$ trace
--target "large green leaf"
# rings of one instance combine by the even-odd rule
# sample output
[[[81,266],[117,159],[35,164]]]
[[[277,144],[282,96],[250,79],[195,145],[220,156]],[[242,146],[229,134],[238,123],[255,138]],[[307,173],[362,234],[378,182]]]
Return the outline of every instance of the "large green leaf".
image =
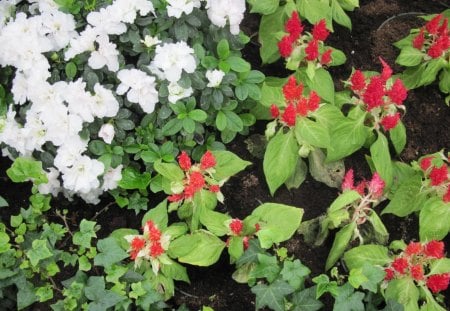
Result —
[[[91,311],[103,311],[115,305],[126,298],[110,290],[105,290],[105,282],[103,277],[98,276],[93,276],[89,278],[86,286],[84,289],[84,293],[87,298],[92,301],[89,303],[88,310]]]
[[[252,163],[244,160],[243,160],[233,153],[228,151],[214,151],[212,152],[215,158],[216,158],[216,162],[215,171],[213,175],[215,179],[220,180],[226,179],[238,173],[244,169]]]
[[[401,121],[397,124],[398,125],[389,131],[390,138],[395,150],[398,155],[402,152],[406,144],[406,139],[407,141],[406,134],[406,129],[403,123]]]
[[[325,148],[329,147],[330,143],[330,138],[329,133],[327,128],[322,125],[307,118],[302,118],[297,123],[295,127],[295,134],[298,140],[302,142],[305,142],[310,145],[321,148]]]
[[[293,131],[290,131],[285,134],[280,130],[269,142],[266,149],[263,162],[263,168],[266,180],[268,184],[271,195],[273,195],[278,188],[293,174],[297,163],[298,153],[298,145]]]
[[[279,0],[248,0],[248,2],[251,6],[251,13],[258,13],[264,15],[266,15],[274,13],[279,6]]]
[[[298,157],[298,161],[295,168],[294,173],[287,179],[285,183],[286,187],[290,190],[294,188],[298,188],[305,181],[308,170],[308,168],[306,164],[302,159],[303,158]]]
[[[388,190],[392,184],[393,180],[393,170],[391,158],[387,138],[379,131],[377,140],[372,144],[370,148],[371,158],[375,167],[375,171],[378,173],[385,183]]]
[[[425,54],[419,50],[411,46],[409,46],[403,48],[400,53],[395,62],[403,66],[410,67],[414,66],[419,65],[424,58]]]
[[[363,267],[365,263],[370,263],[368,264],[383,266],[390,262],[391,260],[388,254],[388,248],[380,245],[369,244],[367,245],[361,245],[352,249],[348,251],[344,254],[344,260],[349,270]]]
[[[160,161],[155,161],[154,166],[155,170],[161,175],[171,181],[181,181],[185,177],[184,173],[180,167],[176,164],[172,163],[164,163]]]
[[[340,5],[338,1],[339,0],[331,0],[331,9],[333,20],[337,23],[351,30],[352,29],[352,25],[351,20]]]
[[[330,206],[328,210],[328,213],[336,211],[343,208],[357,200],[361,199],[361,196],[357,191],[353,190],[346,190],[335,199]]]
[[[363,301],[365,294],[359,291],[355,291],[349,283],[347,283],[342,286],[338,288],[338,292],[333,309],[333,311],[363,311],[365,310]]]
[[[260,103],[265,106],[269,107],[273,104],[280,104],[284,102],[284,96],[282,91],[282,87],[279,85],[274,85],[276,86],[271,85],[266,82],[264,82],[261,87],[261,96]]]
[[[167,199],[162,201],[155,207],[146,212],[142,218],[141,225],[144,226],[147,221],[151,220],[157,225],[160,230],[162,230],[166,228],[168,224]]]
[[[336,235],[333,244],[326,261],[325,269],[328,270],[337,262],[344,252],[350,243],[356,227],[356,222],[351,222],[339,230]]]
[[[259,28],[259,41],[261,45],[260,50],[260,55],[263,63],[272,63],[276,61],[280,56],[277,44],[279,40],[274,34],[284,29],[284,25],[286,18],[284,6],[280,6],[273,14],[267,15],[262,16]]]
[[[110,237],[103,239],[99,240],[97,244],[98,252],[94,259],[94,264],[97,266],[102,266],[106,268],[110,268],[114,264],[115,264],[128,257],[130,257],[128,253],[122,249],[120,245],[114,237]]]
[[[209,231],[218,236],[222,236],[227,234],[230,229],[225,223],[232,218],[229,215],[217,212],[207,209],[202,209],[200,216],[200,221]]]
[[[273,283],[269,285],[261,284],[254,286],[251,290],[256,296],[256,309],[261,309],[266,306],[270,308],[275,311],[285,311],[285,305],[284,300],[287,295],[291,294],[294,290],[286,281],[278,280]]]
[[[438,274],[450,273],[450,258],[440,258],[442,259],[433,260],[431,263],[430,268],[429,275]]]
[[[331,8],[329,4],[329,0],[304,0],[300,1],[297,1],[297,7],[301,16],[307,19],[309,23],[314,24],[324,18],[327,20],[327,25],[329,29],[332,29],[331,25],[331,21],[332,15]]]
[[[47,244],[47,240],[34,240],[32,243],[32,248],[26,252],[26,256],[29,258],[30,262],[33,266],[37,266],[38,262],[40,261],[53,256],[53,254],[49,249]]]
[[[149,185],[151,178],[150,173],[146,172],[142,173],[142,174],[135,169],[131,167],[126,167],[122,172],[122,178],[119,183],[120,188],[131,190],[132,189],[144,189]]]
[[[42,167],[42,162],[29,158],[20,157],[15,159],[11,167],[6,170],[7,175],[12,181],[17,183],[31,180],[37,184],[48,183],[47,177]]]
[[[419,310],[418,303],[419,295],[419,291],[414,282],[412,278],[406,277],[389,281],[388,285],[385,291],[385,298],[394,300],[398,302],[404,306],[406,310],[411,311],[415,311]]]
[[[382,214],[388,213],[393,214],[399,217],[404,217],[416,211],[415,207],[416,203],[420,196],[420,190],[422,185],[421,176],[414,176],[409,179],[401,183],[390,199],[390,202],[382,212]]]
[[[308,157],[311,176],[316,180],[325,183],[328,187],[340,188],[344,176],[345,170],[344,160],[338,160],[333,162],[325,163],[326,158],[324,154],[321,149],[316,148],[311,151]]]
[[[432,197],[426,202],[420,212],[419,219],[419,235],[421,241],[430,240],[441,240],[445,238],[450,230],[450,203],[444,203],[440,197]]]
[[[323,68],[320,68],[315,70],[313,79],[308,78],[307,74],[299,71],[301,81],[305,81],[307,86],[312,90],[316,91],[321,98],[329,103],[334,104],[335,94],[334,83],[330,73]]]
[[[294,303],[294,311],[315,311],[319,310],[323,307],[323,303],[320,300],[316,299],[316,286],[314,286],[305,289],[299,292],[295,292],[293,295],[292,300],[293,305]]]

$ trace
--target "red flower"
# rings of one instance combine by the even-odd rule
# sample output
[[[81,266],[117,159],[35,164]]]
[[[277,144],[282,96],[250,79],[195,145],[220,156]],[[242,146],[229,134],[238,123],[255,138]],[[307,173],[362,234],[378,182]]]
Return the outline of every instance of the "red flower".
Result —
[[[141,238],[137,237],[134,237],[130,244],[131,248],[130,257],[132,260],[135,260],[138,254],[142,249],[145,245],[145,240]]]
[[[400,119],[400,115],[398,112],[392,115],[387,115],[381,119],[380,123],[385,131],[388,131],[396,127]]]
[[[386,274],[384,278],[384,280],[389,281],[393,279],[395,275],[395,271],[390,268],[385,268],[384,270]]]
[[[280,112],[279,113],[279,109],[277,105],[273,104],[272,104],[270,108],[270,112],[272,117],[275,118],[277,118],[278,117]]]
[[[392,267],[393,267],[395,271],[399,272],[400,274],[404,274],[406,269],[407,269],[409,265],[407,260],[405,258],[399,257],[400,258],[396,258],[392,263]]]
[[[354,173],[353,169],[349,169],[351,170],[348,170],[344,177],[341,187],[343,191],[347,190],[351,190],[354,189]]]
[[[287,82],[283,87],[282,91],[285,98],[287,102],[295,101],[301,98],[302,96],[303,88],[303,84],[297,84],[297,82],[294,76],[290,76]]]
[[[247,250],[249,246],[249,240],[250,240],[248,236],[245,236],[243,239],[243,244],[244,250]]]
[[[169,202],[178,202],[182,200],[183,198],[183,194],[173,194],[169,196],[168,199]]]
[[[431,180],[431,185],[433,186],[437,186],[441,184],[447,180],[448,178],[448,169],[446,165],[444,163],[441,167],[437,168],[438,167],[433,167],[431,171],[429,176]]]
[[[282,115],[282,121],[286,123],[286,125],[291,126],[295,126],[296,120],[296,109],[292,103],[290,103],[286,108],[283,114]]]
[[[282,57],[286,58],[290,56],[293,50],[292,43],[293,45],[293,41],[292,38],[288,35],[286,35],[277,43],[279,52]]]
[[[393,102],[398,105],[401,105],[407,97],[407,90],[403,83],[401,79],[396,79],[393,85],[389,91],[387,91],[387,94],[391,100]]]
[[[371,180],[368,185],[368,188],[370,192],[371,192],[373,196],[378,197],[382,196],[385,185],[385,182],[381,178],[377,172],[375,172]]]
[[[285,25],[285,29],[290,35],[292,42],[298,39],[303,31],[303,27],[300,19],[297,12],[295,11],[294,11],[291,16],[289,20],[287,21]]]
[[[309,96],[308,105],[308,110],[310,111],[314,111],[318,109],[319,107],[320,101],[321,99],[315,91],[311,91]]]
[[[310,41],[306,47],[305,50],[306,55],[306,59],[309,61],[312,61],[318,58],[319,56],[318,45],[318,41],[314,39],[315,40]]]
[[[149,240],[154,241],[159,241],[161,237],[161,231],[153,224],[154,223],[150,221],[148,222],[147,222],[149,234]]]
[[[440,22],[443,16],[442,14],[438,14],[425,25],[426,28],[429,33],[433,35],[437,34],[439,27]]]
[[[448,36],[448,18],[446,18],[444,19],[442,24],[438,30],[439,35],[442,37]]]
[[[437,40],[432,44],[427,52],[428,55],[433,58],[438,58],[442,55],[445,50],[443,43],[443,41],[439,39]]]
[[[450,183],[447,188],[447,190],[443,197],[443,201],[446,203],[449,203],[450,201]]]
[[[326,27],[326,23],[325,19],[323,19],[321,20],[313,26],[312,34],[315,41],[316,40],[325,41],[330,33],[327,29]]]
[[[369,83],[363,95],[363,100],[366,105],[367,105],[367,110],[370,111],[374,108],[383,105],[384,87],[384,83],[383,79],[379,76],[375,76],[371,78]]]
[[[210,185],[209,187],[209,191],[214,192],[212,193],[216,193],[220,192],[220,186],[218,185]]]
[[[188,154],[184,151],[182,151],[180,155],[178,157],[178,161],[179,165],[182,170],[187,171],[191,168],[191,161]]]
[[[393,72],[390,66],[380,57],[379,58],[379,59],[382,64],[383,69],[381,74],[381,78],[385,81],[389,79],[392,75],[392,71]]]
[[[150,248],[150,254],[148,254],[152,257],[157,257],[164,253],[164,250],[160,242],[153,242],[153,243]]]
[[[308,101],[306,98],[301,98],[298,102],[296,106],[296,110],[298,114],[304,117],[305,116],[307,116],[309,110],[309,106]]]
[[[405,249],[405,254],[409,256],[413,255],[418,254],[422,251],[422,244],[419,242],[410,242]]]
[[[425,41],[424,33],[424,29],[422,28],[421,27],[419,34],[415,37],[414,38],[412,42],[412,46],[417,49],[421,50]]]
[[[424,273],[423,266],[420,264],[416,264],[418,265],[414,265],[410,267],[411,276],[417,281],[419,281],[424,279]]]
[[[205,185],[205,181],[204,176],[199,172],[195,171],[191,173],[189,179],[189,185],[193,186],[196,190],[200,189]]]
[[[216,160],[213,154],[208,150],[202,157],[200,161],[200,168],[203,170],[214,167],[216,164]]]
[[[360,70],[356,70],[351,77],[350,81],[351,83],[351,89],[354,91],[359,91],[363,90],[366,86],[365,78],[363,74]]]
[[[433,241],[428,242],[424,247],[424,253],[426,256],[439,259],[444,257],[444,243],[441,241],[431,240]]]
[[[426,284],[429,289],[434,293],[437,293],[448,288],[450,277],[450,273],[445,273],[447,274],[442,274],[432,275],[427,279]]]
[[[239,219],[232,219],[231,224],[230,222],[229,227],[231,231],[234,235],[238,235],[242,232],[243,226],[243,222]]]
[[[320,62],[322,65],[326,65],[330,63],[331,63],[332,60],[331,55],[333,51],[332,49],[328,49],[328,50],[324,52],[321,56]]]
[[[423,171],[427,171],[431,166],[432,164],[432,160],[435,158],[431,157],[426,157],[421,160],[419,166],[420,164],[420,166]]]

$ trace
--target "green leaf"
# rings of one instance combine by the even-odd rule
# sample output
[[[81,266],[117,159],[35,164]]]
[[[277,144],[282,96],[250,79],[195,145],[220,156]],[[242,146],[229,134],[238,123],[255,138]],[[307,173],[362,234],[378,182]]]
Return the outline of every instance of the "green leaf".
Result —
[[[264,15],[266,15],[274,13],[279,6],[279,0],[250,0],[248,1],[251,6],[250,14],[251,13],[258,13]]]
[[[184,173],[180,167],[176,164],[172,163],[164,163],[160,161],[156,161],[154,164],[154,168],[159,174],[168,179],[172,182],[175,181],[182,181],[185,177]]]
[[[334,306],[332,311],[363,311],[365,310],[363,301],[365,294],[361,292],[355,291],[349,283],[344,284],[346,285],[339,287]]]
[[[215,171],[212,176],[217,180],[223,180],[235,175],[244,169],[252,163],[244,160],[243,160],[233,153],[228,151],[223,150],[211,151],[216,159],[216,166],[214,167]]]
[[[105,290],[105,282],[103,277],[99,276],[90,276],[84,289],[84,293],[87,298],[92,301],[89,305],[88,310],[91,311],[103,311],[115,305],[126,298],[114,292],[109,290]]]
[[[174,261],[171,261],[170,264],[165,264],[161,265],[161,270],[165,276],[166,276],[175,280],[182,281],[189,283],[190,283],[189,278],[187,274],[186,268],[183,266]]]
[[[275,12],[269,15],[263,15],[260,22],[259,31],[259,41],[261,45],[260,50],[260,54],[263,64],[269,64],[274,62],[280,58],[277,44],[279,40],[274,34],[284,29],[284,24],[286,19],[284,6],[279,6],[275,11]]]
[[[303,141],[311,145],[316,147],[325,148],[329,147],[330,143],[330,137],[327,128],[322,125],[307,118],[301,118],[301,120],[296,124],[295,129],[295,135],[299,141]]]
[[[325,163],[325,156],[321,149],[316,148],[310,152],[308,157],[309,163],[309,167],[311,175],[314,179],[325,184],[330,187],[339,188],[341,187],[342,182],[345,172],[345,166],[343,160],[334,161],[334,162]]]
[[[446,65],[446,61],[442,58],[437,58],[427,62],[424,70],[421,76],[420,80],[419,85],[427,85],[431,83],[436,80],[437,73]]]
[[[235,89],[235,94],[238,100],[243,101],[249,96],[249,89],[246,84],[242,84],[244,85],[238,85]]]
[[[420,176],[413,176],[401,183],[397,189],[391,197],[389,203],[381,213],[382,215],[386,213],[394,214],[399,217],[404,217],[416,211],[415,207],[417,202],[420,200],[420,190],[422,185],[422,181]]]
[[[385,296],[386,300],[391,299],[398,302],[404,306],[406,310],[410,311],[414,311],[419,310],[418,303],[419,295],[419,291],[414,282],[412,278],[401,278],[399,279],[395,279],[388,282],[388,285],[385,291]]]
[[[351,269],[349,277],[349,283],[356,289],[361,286],[362,288],[370,291],[374,293],[378,293],[378,286],[383,280],[385,276],[385,272],[384,272],[383,268],[366,263],[361,268],[355,269]]]
[[[450,216],[450,204],[443,202],[440,197],[432,197],[426,202],[420,212],[419,219],[419,235],[421,241],[430,240],[440,240],[444,239],[450,230],[450,222],[448,221]]]
[[[442,258],[440,259],[434,260],[431,262],[430,269],[428,275],[440,274],[449,273],[450,271],[450,258]]]
[[[361,199],[361,195],[356,191],[352,190],[346,190],[335,199],[330,206],[328,210],[328,213],[330,213],[338,210],[343,208],[357,200]]]
[[[115,238],[111,237],[99,240],[97,244],[97,248],[99,253],[95,256],[94,261],[95,266],[102,266],[107,269],[111,267],[112,265],[117,263],[126,258],[129,257],[129,254],[123,250]]]
[[[90,262],[89,257],[88,259],[85,255],[78,257],[78,269],[81,271],[91,271],[89,270],[93,267],[92,266]]]
[[[264,157],[263,164],[264,175],[268,184],[271,195],[273,196],[275,192],[293,173],[297,163],[298,153],[298,147],[293,130],[285,134],[280,130],[268,143]]]
[[[5,207],[9,206],[7,201],[1,196],[0,197],[0,207]]]
[[[6,170],[7,175],[12,181],[16,183],[23,182],[31,180],[37,185],[48,182],[47,177],[42,167],[42,162],[29,158],[20,157],[15,159],[11,167]]]
[[[73,235],[73,243],[80,246],[85,248],[89,248],[91,245],[91,239],[97,236],[96,235],[95,231],[96,231],[95,225],[96,227],[96,222],[94,221],[89,221],[85,219],[83,219],[80,223],[79,228],[81,229]]]
[[[262,84],[261,89],[261,96],[260,103],[266,107],[270,107],[273,104],[280,104],[284,102],[284,96],[282,91],[282,87],[286,80],[287,79],[281,79],[279,78],[273,83],[270,82],[269,78],[273,78],[272,77],[268,77],[268,79]]]
[[[425,54],[419,50],[411,46],[407,46],[407,47],[402,48],[400,53],[395,62],[403,66],[410,67],[415,66],[420,64],[424,58]]]
[[[386,138],[383,134],[379,132],[377,140],[372,144],[370,148],[371,158],[375,167],[375,171],[378,173],[385,183],[388,190],[392,184],[393,180],[393,170],[392,163],[389,151],[389,147],[388,142]]]
[[[205,111],[198,109],[194,109],[188,113],[189,118],[190,118],[195,121],[200,122],[204,122],[207,118],[207,114]]]
[[[351,20],[349,17],[342,8],[337,0],[332,0],[331,5],[331,9],[333,20],[337,23],[351,30],[352,29],[352,25]]]
[[[174,135],[180,131],[183,127],[183,122],[177,118],[174,118],[165,123],[162,129],[162,132],[164,136],[169,136]]]
[[[389,131],[390,138],[395,150],[398,156],[402,152],[406,144],[406,129],[403,123],[400,121],[394,128]]]
[[[190,134],[194,133],[195,129],[195,121],[189,118],[186,118],[182,120],[183,129],[188,133]]]
[[[141,225],[144,226],[147,221],[151,220],[157,225],[160,230],[164,230],[167,227],[168,223],[167,201],[167,200],[164,200],[161,202],[155,207],[151,209],[147,212],[144,215],[141,222]]]
[[[36,297],[34,288],[32,283],[26,280],[24,276],[23,276],[18,280],[17,280],[15,285],[16,285],[18,291],[17,294],[17,310],[21,310],[31,305],[35,302],[37,301],[38,297]]]
[[[275,311],[285,311],[284,297],[290,294],[294,291],[292,287],[286,282],[281,280],[278,280],[273,283],[269,285],[261,284],[254,286],[251,290],[256,296],[256,309],[261,309],[267,306],[268,307]]]
[[[381,239],[387,241],[389,234],[385,226],[382,221],[378,215],[375,211],[371,211],[373,212],[368,216],[369,223],[370,222],[375,230],[375,232],[379,235]]]
[[[32,247],[26,254],[30,261],[30,262],[33,266],[37,266],[37,265],[41,260],[52,257],[54,255],[53,254],[49,249],[47,245],[47,241],[45,240],[34,240],[32,243]]]
[[[68,79],[71,80],[76,76],[77,72],[77,67],[75,63],[73,62],[68,62],[65,67],[65,73]]]
[[[315,90],[321,98],[329,103],[334,104],[335,92],[333,79],[328,71],[322,68],[318,68],[320,69],[315,70],[314,78],[312,79],[307,78],[299,80],[305,81],[307,85],[311,90]]]
[[[236,56],[229,56],[226,61],[230,66],[230,67],[233,71],[241,73],[242,72],[246,72],[251,70],[251,66],[250,63],[249,63],[240,57]]]
[[[331,9],[329,5],[329,0],[303,0],[297,2],[297,5],[300,15],[308,20],[309,23],[314,24],[324,18],[327,19],[327,24],[329,25],[331,21]]]
[[[290,190],[294,188],[298,188],[303,183],[306,178],[307,172],[308,172],[308,168],[305,162],[299,157],[297,161],[297,162],[294,173],[287,179],[285,183],[286,187]]]
[[[243,241],[244,237],[240,236],[231,236],[228,240],[228,252],[230,256],[230,262],[233,263],[237,260],[242,256],[244,252],[244,248]]]
[[[221,39],[223,40],[220,40],[217,46],[217,53],[220,59],[224,60],[228,58],[230,54],[230,51],[228,41],[225,39]]]
[[[388,248],[380,245],[375,245],[370,244],[366,245],[361,245],[352,249],[348,251],[344,254],[344,260],[349,270],[363,267],[366,262],[372,265],[376,265],[383,266],[390,262],[391,260],[388,254]]]
[[[333,244],[326,261],[325,270],[329,270],[339,259],[342,255],[350,243],[356,227],[357,227],[355,222],[351,222],[339,230],[336,234]]]
[[[149,185],[151,178],[150,173],[146,172],[142,173],[142,174],[135,169],[131,167],[126,167],[122,172],[122,178],[119,183],[119,185],[121,188],[129,190],[134,189],[144,189]]]
[[[229,232],[229,228],[224,224],[232,218],[228,215],[207,209],[202,209],[200,216],[200,222],[211,232],[217,236],[221,236],[225,235]]]
[[[249,75],[246,75],[244,80],[246,84],[255,84],[262,83],[265,79],[266,78],[264,74],[261,72],[257,70],[252,70],[247,74]]]
[[[293,311],[315,311],[319,310],[323,307],[323,303],[317,299],[316,298],[315,296],[316,292],[316,286],[315,286],[304,289],[300,292],[295,292],[292,297],[292,303],[294,304],[294,308]]]
[[[228,129],[234,132],[239,132],[243,130],[243,123],[241,119],[235,112],[226,110],[223,110],[223,112],[227,120],[227,129]]]
[[[262,254],[257,254],[257,264],[254,268],[250,273],[250,278],[256,279],[259,278],[265,278],[270,283],[271,283],[278,278],[281,269],[278,264],[277,258],[274,256]]]
[[[218,130],[221,131],[225,130],[225,129],[227,125],[227,120],[226,116],[223,111],[219,110],[217,114],[215,123]]]
[[[221,253],[225,246],[224,242],[214,235],[206,231],[201,230],[189,235],[184,235],[173,241],[170,243],[168,252],[170,256],[177,258],[180,262],[198,266],[209,266],[215,263],[219,258]]]
[[[294,261],[285,260],[283,267],[281,271],[281,275],[285,281],[287,281],[295,290],[299,290],[304,286],[304,282],[307,276],[311,273],[310,269],[301,263],[299,259],[295,259]]]

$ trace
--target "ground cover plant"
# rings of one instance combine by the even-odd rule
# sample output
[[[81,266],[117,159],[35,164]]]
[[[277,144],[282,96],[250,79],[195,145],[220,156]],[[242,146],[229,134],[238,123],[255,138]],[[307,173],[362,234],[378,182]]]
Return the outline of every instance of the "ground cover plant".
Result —
[[[448,3],[436,1],[272,1],[179,1],[169,0],[59,1],[1,1],[0,38],[0,142],[2,147],[0,209],[0,302],[5,310],[229,310],[446,310],[449,304],[450,261],[447,257],[450,211],[448,79],[450,48]]]

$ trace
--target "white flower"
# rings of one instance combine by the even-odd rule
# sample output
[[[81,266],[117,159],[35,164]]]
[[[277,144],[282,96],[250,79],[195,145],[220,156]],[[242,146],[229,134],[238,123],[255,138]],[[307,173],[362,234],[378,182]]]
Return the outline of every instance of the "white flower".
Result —
[[[193,73],[196,68],[196,62],[194,56],[194,50],[183,41],[175,43],[166,43],[156,47],[154,60],[152,62],[149,66],[150,70],[157,68],[161,70],[165,78],[170,82],[176,82],[180,79],[183,70],[188,73]]]
[[[168,16],[171,17],[180,18],[182,14],[182,13],[189,14],[192,12],[194,7],[199,9],[200,5],[200,1],[198,0],[167,0],[168,4],[167,9]]]
[[[72,14],[66,14],[57,10],[53,11],[45,12],[41,15],[41,20],[42,26],[40,32],[48,38],[49,38],[53,46],[53,50],[59,50],[65,47],[69,44],[70,39],[76,37],[75,24],[75,20]]]
[[[94,86],[95,95],[93,96],[94,102],[93,100],[93,105],[91,108],[94,116],[101,118],[106,117],[115,117],[119,109],[119,104],[117,100],[114,96],[112,91],[106,88],[97,82]]]
[[[151,48],[151,47],[160,43],[161,43],[161,39],[160,41],[157,36],[153,37],[149,35],[146,35],[144,38],[144,40],[141,40],[141,44],[142,42],[147,48]]]
[[[83,121],[88,122],[94,122],[94,114],[91,107],[95,107],[95,98],[89,93],[85,91],[86,84],[81,78],[76,81],[68,83],[64,94],[62,94],[64,99],[68,104],[68,108],[70,113],[76,114],[81,117]]]
[[[207,7],[207,14],[211,22],[215,25],[219,27],[225,27],[227,20],[229,21],[230,28],[230,32],[235,35],[239,34],[239,25],[242,20],[244,16],[245,8],[245,0],[208,0]]]
[[[70,167],[66,167],[62,169],[62,176],[64,187],[69,190],[77,192],[86,194],[94,189],[98,188],[100,184],[98,177],[104,172],[104,164],[101,162],[83,155],[76,158],[72,166]]]
[[[145,113],[149,113],[153,112],[155,105],[158,101],[158,93],[155,87],[155,77],[149,76],[144,72],[136,69],[123,69],[118,72],[117,77],[121,82],[116,91],[118,95],[122,95],[127,93],[127,98],[130,102],[139,104]]]
[[[76,37],[71,39],[69,48],[65,51],[64,57],[66,61],[71,59],[77,55],[87,51],[94,51],[95,47],[94,43],[98,35],[98,30],[95,28],[88,25],[83,32],[82,32]]]
[[[60,172],[54,168],[49,168],[48,172],[46,172],[46,174],[48,181],[47,183],[38,185],[38,189],[39,193],[44,194],[51,194],[55,196],[61,191],[61,187],[60,182],[58,178],[60,174]]]
[[[225,74],[223,71],[215,69],[216,70],[207,70],[205,75],[208,80],[208,82],[207,87],[211,87],[214,88],[219,86],[222,81],[222,80],[225,75]]]
[[[107,123],[102,125],[98,133],[98,136],[104,140],[106,144],[111,144],[112,141],[115,135],[114,125]]]
[[[114,17],[113,12],[114,14],[114,9],[111,5],[105,8],[101,8],[98,12],[91,12],[87,15],[87,19],[88,23],[94,27],[99,34],[110,34],[119,35],[125,33],[127,29],[126,25],[120,21],[120,19]]]
[[[56,157],[55,155],[54,163],[55,167],[62,171],[66,168],[74,165],[77,160],[81,155],[87,148],[87,141],[83,141],[79,136],[66,137],[66,143],[60,146],[57,150]]]
[[[115,189],[118,186],[118,182],[122,179],[122,172],[123,166],[122,164],[115,168],[108,168],[108,169],[103,176],[103,181],[102,190],[106,191]]]
[[[109,70],[115,72],[119,69],[119,63],[118,58],[119,52],[116,48],[116,44],[110,42],[107,35],[101,35],[96,40],[99,44],[98,51],[93,51],[88,61],[89,66],[94,69],[100,69],[106,65]]]
[[[89,192],[85,193],[79,193],[79,195],[86,203],[95,205],[101,202],[99,196],[103,193],[102,189],[98,188],[94,188],[96,189],[91,189]]]
[[[169,94],[168,99],[170,103],[174,104],[179,100],[183,98],[185,98],[189,96],[193,93],[193,89],[190,87],[186,89],[182,87],[176,82],[171,82],[168,86],[168,90]]]

